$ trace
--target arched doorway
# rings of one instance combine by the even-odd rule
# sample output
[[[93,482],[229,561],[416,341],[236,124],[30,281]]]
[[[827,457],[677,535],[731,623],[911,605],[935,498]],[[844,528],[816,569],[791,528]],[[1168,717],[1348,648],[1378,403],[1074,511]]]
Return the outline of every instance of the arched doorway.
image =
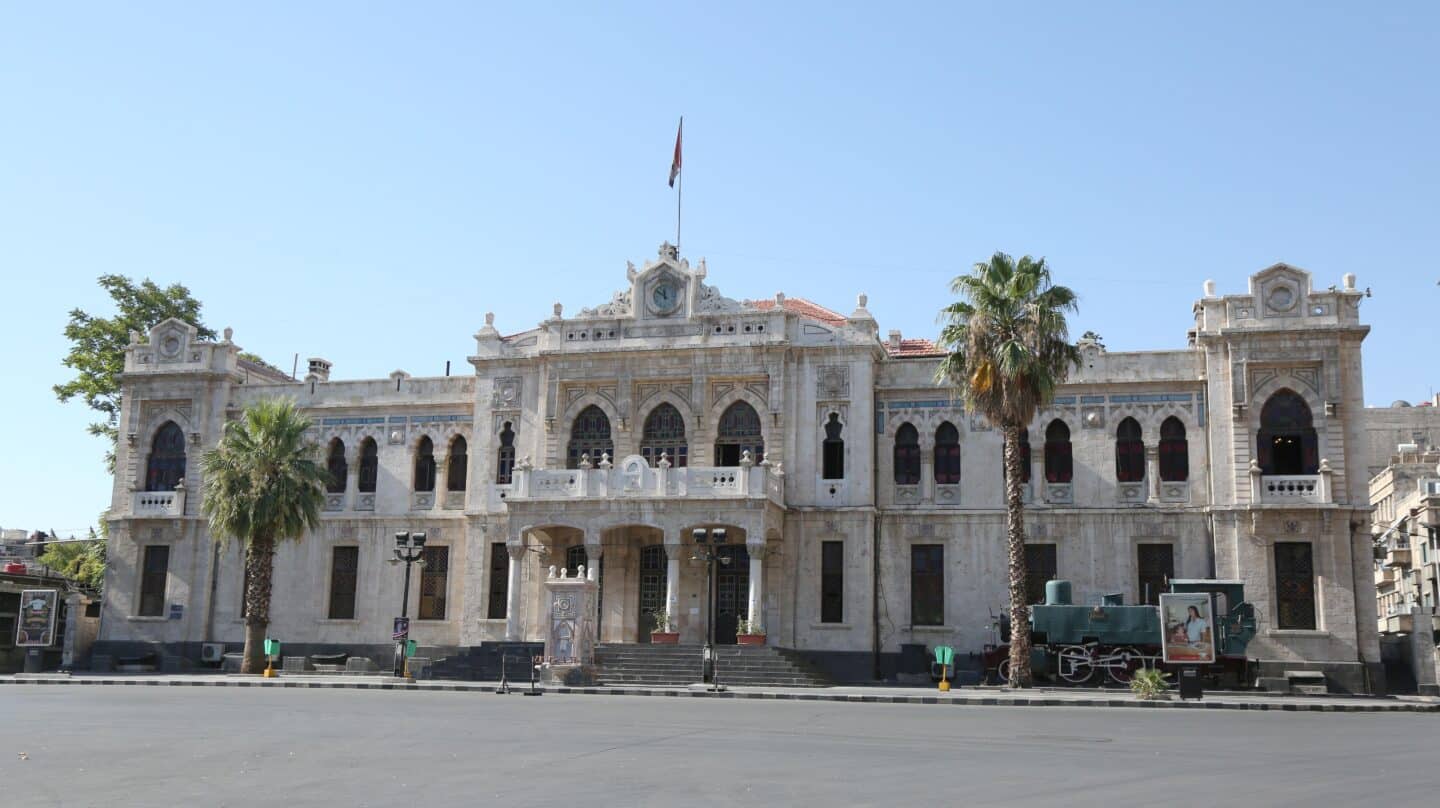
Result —
[[[717,564],[713,607],[715,616],[714,628],[716,645],[733,644],[737,642],[739,620],[748,616],[750,554],[744,544],[731,544],[719,548],[718,553],[720,559]]]

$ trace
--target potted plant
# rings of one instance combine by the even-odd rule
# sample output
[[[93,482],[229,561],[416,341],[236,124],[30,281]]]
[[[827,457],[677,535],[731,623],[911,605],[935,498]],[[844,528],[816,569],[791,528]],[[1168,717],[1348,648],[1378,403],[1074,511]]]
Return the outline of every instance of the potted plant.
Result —
[[[653,629],[650,635],[652,644],[678,644],[679,634],[674,630],[669,613],[663,610],[652,612]]]
[[[1155,668],[1141,668],[1135,672],[1130,684],[1131,689],[1138,700],[1168,700],[1170,696],[1166,680],[1169,675]]]
[[[737,645],[748,645],[761,646],[765,644],[766,638],[765,628],[757,621],[753,621],[747,618],[743,618],[738,621],[737,634]]]

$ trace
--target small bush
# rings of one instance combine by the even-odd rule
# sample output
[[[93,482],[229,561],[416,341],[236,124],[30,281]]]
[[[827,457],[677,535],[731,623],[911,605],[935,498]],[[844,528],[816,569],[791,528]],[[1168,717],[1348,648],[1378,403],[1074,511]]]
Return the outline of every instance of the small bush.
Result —
[[[1154,699],[1164,697],[1168,688],[1168,674],[1154,668],[1141,668],[1135,672],[1130,684],[1132,692],[1140,699]]]

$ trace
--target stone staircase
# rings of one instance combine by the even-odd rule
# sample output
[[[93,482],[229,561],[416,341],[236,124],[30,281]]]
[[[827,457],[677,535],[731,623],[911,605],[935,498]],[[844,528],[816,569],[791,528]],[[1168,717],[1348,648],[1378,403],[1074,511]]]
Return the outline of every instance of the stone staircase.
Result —
[[[439,658],[426,667],[422,678],[470,681],[500,681],[502,661],[511,684],[528,682],[530,659],[543,653],[543,644],[524,642],[487,642],[480,645],[461,649],[453,649],[453,653]]]
[[[604,685],[691,685],[702,681],[703,648],[697,645],[602,644],[596,648],[597,679]],[[832,684],[792,651],[768,646],[747,646],[717,645],[717,670],[719,683],[745,686],[822,687]]]

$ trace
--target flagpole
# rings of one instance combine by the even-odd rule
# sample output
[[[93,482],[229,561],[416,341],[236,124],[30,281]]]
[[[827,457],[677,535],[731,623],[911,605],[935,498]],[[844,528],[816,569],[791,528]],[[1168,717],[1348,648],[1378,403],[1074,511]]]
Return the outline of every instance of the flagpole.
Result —
[[[683,157],[677,177],[678,186],[677,191],[677,224],[676,253],[679,254],[681,237],[681,217],[683,194]],[[677,148],[680,148],[683,140],[683,116],[681,116],[677,138]]]

